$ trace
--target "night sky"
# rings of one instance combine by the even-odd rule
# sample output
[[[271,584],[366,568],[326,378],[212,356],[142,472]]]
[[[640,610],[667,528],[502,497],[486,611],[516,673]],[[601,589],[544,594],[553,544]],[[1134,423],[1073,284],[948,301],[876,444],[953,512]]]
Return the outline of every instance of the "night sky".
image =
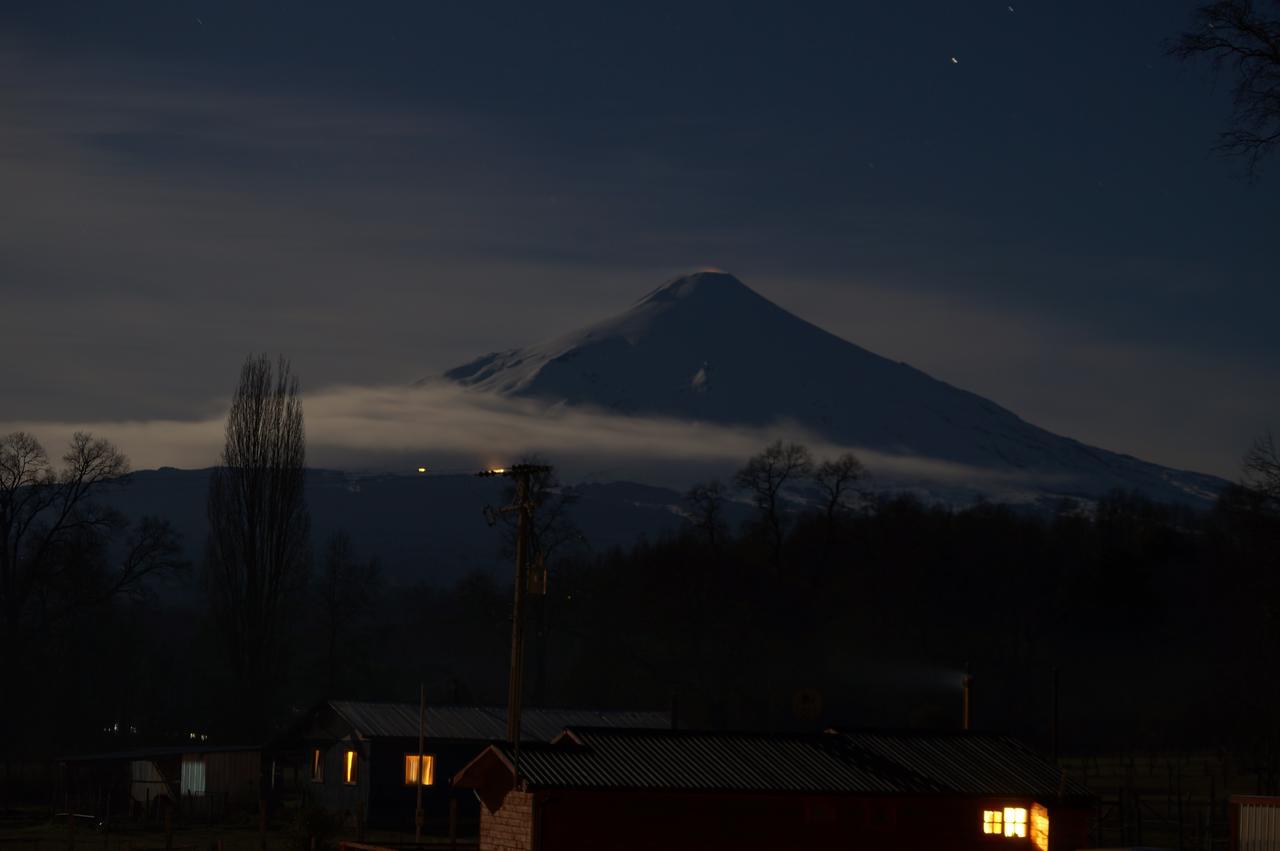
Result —
[[[212,464],[214,443],[142,441],[137,421],[159,421],[158,430],[218,421],[245,355],[258,351],[287,353],[309,394],[344,385],[401,385],[491,350],[526,344],[620,310],[667,278],[703,266],[723,267],[772,300],[852,341],[994,400],[1047,429],[1150,460],[1234,477],[1251,439],[1280,420],[1280,208],[1277,163],[1255,183],[1211,150],[1229,115],[1229,81],[1165,56],[1166,43],[1189,24],[1193,2],[971,2],[611,4],[445,3],[6,2],[0,10],[0,310],[0,432],[32,423],[43,434],[83,423],[120,440],[139,466]]]

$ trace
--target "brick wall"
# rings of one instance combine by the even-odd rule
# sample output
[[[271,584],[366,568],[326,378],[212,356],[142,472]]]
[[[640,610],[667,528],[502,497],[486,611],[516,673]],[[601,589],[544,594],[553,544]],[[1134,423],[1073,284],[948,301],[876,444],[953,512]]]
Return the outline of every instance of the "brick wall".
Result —
[[[480,815],[479,851],[533,851],[533,793],[511,790],[506,796],[501,806],[494,814],[482,805]]]

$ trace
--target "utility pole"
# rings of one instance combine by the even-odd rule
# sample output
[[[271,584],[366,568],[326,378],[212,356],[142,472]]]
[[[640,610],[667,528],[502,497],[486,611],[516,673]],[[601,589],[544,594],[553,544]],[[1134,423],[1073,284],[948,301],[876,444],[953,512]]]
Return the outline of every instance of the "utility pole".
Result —
[[[425,819],[422,801],[422,791],[425,778],[424,734],[425,720],[425,685],[420,682],[420,702],[418,740],[417,771],[415,776],[416,786],[415,833],[415,845],[421,843],[421,837]]]
[[[514,479],[516,486],[516,500],[513,505],[503,508],[502,512],[517,511],[518,517],[515,552],[516,559],[512,624],[511,657],[508,686],[507,738],[513,750],[518,775],[521,731],[521,706],[523,682],[524,642],[524,601],[528,577],[529,537],[534,507],[530,491],[532,476],[548,474],[552,469],[547,465],[522,464],[507,468],[496,468],[480,472],[480,476],[504,476]]]

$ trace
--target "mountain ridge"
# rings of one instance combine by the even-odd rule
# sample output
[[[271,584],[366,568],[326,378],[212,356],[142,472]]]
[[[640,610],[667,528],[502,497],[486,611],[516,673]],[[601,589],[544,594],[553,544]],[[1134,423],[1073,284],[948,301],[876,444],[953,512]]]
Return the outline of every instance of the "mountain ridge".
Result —
[[[1047,431],[986,398],[937,379],[908,364],[885,358],[783,309],[726,272],[706,271],[678,277],[647,293],[622,312],[534,345],[489,353],[443,373],[443,379],[478,391],[560,405],[589,406],[621,414],[757,427],[792,422],[835,443],[889,455],[957,463],[978,470],[1023,476],[1029,489],[1050,497],[1092,498],[1117,488],[1137,490],[1164,501],[1206,505],[1227,482],[1207,474],[1168,468]]]

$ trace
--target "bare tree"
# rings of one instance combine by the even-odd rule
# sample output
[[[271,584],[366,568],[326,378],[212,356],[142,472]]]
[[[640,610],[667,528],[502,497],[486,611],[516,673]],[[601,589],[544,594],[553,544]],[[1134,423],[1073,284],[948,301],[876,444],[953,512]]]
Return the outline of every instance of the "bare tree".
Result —
[[[726,496],[726,488],[718,479],[710,481],[696,484],[687,491],[684,497],[684,505],[690,522],[701,534],[705,535],[709,547],[714,551],[729,529],[723,515]]]
[[[325,547],[322,572],[316,585],[326,641],[326,679],[329,693],[333,695],[342,684],[340,656],[344,643],[349,640],[353,625],[364,615],[376,596],[381,585],[381,571],[376,558],[362,559],[358,557],[347,532],[339,531],[331,535]]]
[[[1273,511],[1280,511],[1280,452],[1272,434],[1268,432],[1257,439],[1245,457],[1243,466],[1244,472],[1245,486],[1259,497],[1265,507]]]
[[[282,620],[288,606],[304,587],[309,561],[309,517],[304,498],[305,466],[305,432],[297,379],[291,373],[289,362],[281,357],[274,368],[267,356],[248,357],[242,368],[226,424],[224,450],[210,480],[207,509],[210,528],[206,559],[212,602],[227,644],[232,670],[243,693],[239,704],[251,729],[262,721],[280,648]]]
[[[547,466],[547,472],[531,474],[529,485],[529,497],[533,504],[532,522],[529,529],[529,543],[532,563],[536,564],[538,570],[545,569],[557,553],[572,545],[583,543],[585,539],[580,529],[573,520],[571,509],[578,499],[578,493],[572,488],[563,485],[555,468],[539,455],[531,455],[519,460],[519,464]],[[512,510],[499,513],[505,534],[503,555],[514,556],[519,515]],[[504,490],[504,499],[508,505],[515,505],[518,490],[512,480]]]
[[[527,533],[531,567],[529,575],[530,588],[536,591],[531,611],[534,633],[534,671],[532,699],[535,704],[544,704],[548,683],[548,668],[555,595],[548,590],[551,586],[551,571],[556,555],[572,547],[585,544],[585,537],[572,518],[571,509],[579,497],[575,490],[562,484],[554,467],[537,455],[529,455],[518,463],[548,467],[546,472],[531,474],[528,495],[533,504],[532,522]],[[514,556],[518,525],[518,512],[508,511],[500,514],[505,528],[504,555]],[[516,484],[511,481],[503,491],[506,504],[514,505],[518,497]]]
[[[849,510],[851,497],[856,494],[856,484],[866,476],[866,468],[852,452],[843,454],[836,459],[823,461],[812,473],[812,479],[822,495],[824,512],[828,530],[833,529],[838,514]]]
[[[127,459],[112,443],[81,432],[75,434],[62,458],[62,467],[55,470],[43,446],[30,433],[16,432],[0,437],[0,604],[8,647],[15,648],[25,630],[49,625],[89,605],[101,603],[113,597],[140,593],[149,577],[185,567],[175,533],[167,522],[145,517],[132,528],[120,513],[95,501],[108,489],[123,483],[130,467]],[[111,561],[111,543],[124,535],[117,560]]]
[[[0,630],[0,668],[15,691],[32,688],[56,638],[79,617],[117,597],[141,595],[150,578],[186,568],[175,534],[167,522],[145,517],[131,528],[122,514],[101,504],[97,499],[125,480],[129,461],[109,442],[77,432],[62,459],[62,466],[56,469],[38,440],[25,431],[0,436]],[[40,703],[0,698],[0,724],[7,729],[28,729],[37,720],[29,716]]]
[[[735,475],[734,482],[738,488],[749,492],[760,516],[760,523],[769,540],[771,548],[771,560],[777,573],[781,578],[785,523],[780,500],[784,486],[789,482],[808,476],[812,469],[812,459],[808,449],[799,444],[777,440],[751,459]]]
[[[1230,68],[1236,77],[1233,89],[1234,113],[1231,126],[1221,134],[1218,149],[1226,155],[1244,158],[1249,175],[1256,177],[1263,159],[1280,144],[1280,15],[1272,17],[1265,14],[1261,3],[1254,0],[1214,0],[1197,8],[1192,28],[1180,36],[1169,51],[1182,60],[1209,59],[1215,69]],[[1271,6],[1280,12],[1280,3],[1272,2]]]

